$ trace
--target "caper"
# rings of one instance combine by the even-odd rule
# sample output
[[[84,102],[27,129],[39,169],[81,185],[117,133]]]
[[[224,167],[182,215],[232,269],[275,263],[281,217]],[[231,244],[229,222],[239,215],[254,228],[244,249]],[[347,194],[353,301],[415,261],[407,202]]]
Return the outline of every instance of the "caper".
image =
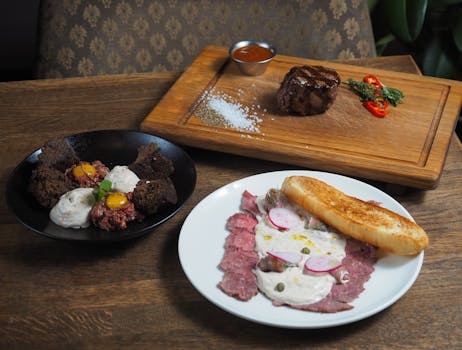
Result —
[[[275,290],[279,292],[282,292],[285,288],[285,287],[284,283],[281,282],[279,283],[275,286]]]
[[[308,247],[304,247],[303,249],[302,247],[301,253],[304,254],[310,254],[310,249]]]

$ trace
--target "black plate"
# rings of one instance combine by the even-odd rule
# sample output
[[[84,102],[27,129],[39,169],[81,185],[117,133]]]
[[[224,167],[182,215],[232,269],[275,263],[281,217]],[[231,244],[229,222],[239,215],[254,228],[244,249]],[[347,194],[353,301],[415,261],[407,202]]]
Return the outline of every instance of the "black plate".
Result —
[[[40,206],[27,189],[31,173],[37,164],[41,149],[36,150],[20,163],[9,176],[6,189],[6,196],[7,204],[20,222],[33,231],[45,236],[58,239],[78,241],[107,242],[121,241],[138,237],[151,231],[157,226],[174,216],[193,192],[196,184],[196,171],[192,159],[178,146],[164,139],[136,131],[116,130],[104,130],[77,134],[66,137],[70,144],[75,150],[80,159],[88,161],[99,160],[111,169],[114,165],[127,165],[136,159],[138,146],[154,142],[158,144],[163,155],[170,159],[173,163],[175,170],[171,178],[177,191],[178,201],[176,205],[165,206],[154,215],[146,217],[142,222],[131,222],[125,230],[108,232],[92,226],[84,229],[73,229],[60,227],[52,222],[49,218],[49,210]]]

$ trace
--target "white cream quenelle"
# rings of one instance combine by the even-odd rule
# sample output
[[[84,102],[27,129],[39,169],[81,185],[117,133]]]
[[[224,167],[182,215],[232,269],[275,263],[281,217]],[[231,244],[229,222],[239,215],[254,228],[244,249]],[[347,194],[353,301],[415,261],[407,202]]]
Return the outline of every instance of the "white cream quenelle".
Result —
[[[140,180],[138,176],[126,166],[117,165],[106,175],[105,180],[111,181],[112,185],[112,190],[124,193],[132,192],[135,188],[139,180]]]
[[[57,225],[67,228],[85,228],[90,226],[90,213],[94,202],[93,189],[91,188],[78,188],[61,195],[59,202],[50,210],[50,219]]]

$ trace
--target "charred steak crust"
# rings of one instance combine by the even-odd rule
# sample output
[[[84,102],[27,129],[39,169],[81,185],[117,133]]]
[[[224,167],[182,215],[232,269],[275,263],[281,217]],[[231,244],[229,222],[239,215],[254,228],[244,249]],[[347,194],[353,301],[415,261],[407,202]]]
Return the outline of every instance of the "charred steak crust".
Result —
[[[305,65],[291,68],[284,78],[277,92],[276,98],[278,106],[281,112],[286,113],[296,113],[302,115],[312,115],[324,113],[333,103],[337,95],[337,89],[341,80],[339,75],[335,70],[321,66],[313,66]]]

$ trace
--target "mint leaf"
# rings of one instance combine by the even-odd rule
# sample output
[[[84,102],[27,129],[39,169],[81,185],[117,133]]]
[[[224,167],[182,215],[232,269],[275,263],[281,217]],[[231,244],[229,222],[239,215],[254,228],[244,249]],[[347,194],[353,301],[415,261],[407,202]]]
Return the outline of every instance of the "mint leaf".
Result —
[[[111,181],[107,180],[104,180],[100,182],[98,186],[93,189],[93,194],[95,198],[96,202],[98,202],[102,200],[105,197],[106,193],[110,192],[112,188],[112,184]]]
[[[107,192],[111,191],[112,187],[112,182],[109,180],[104,180],[100,182],[99,186],[102,190]]]

